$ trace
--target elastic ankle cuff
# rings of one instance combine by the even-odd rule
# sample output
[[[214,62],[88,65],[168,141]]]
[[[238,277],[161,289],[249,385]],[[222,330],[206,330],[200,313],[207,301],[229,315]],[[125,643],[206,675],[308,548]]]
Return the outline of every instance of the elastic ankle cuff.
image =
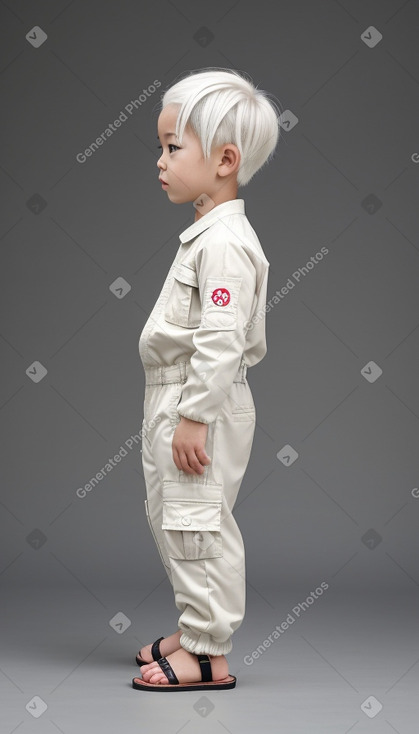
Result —
[[[232,649],[232,642],[231,637],[226,641],[222,643],[217,643],[206,633],[202,633],[196,638],[190,636],[190,634],[183,631],[180,637],[180,643],[183,648],[192,653],[197,654],[203,653],[213,655],[227,655]]]

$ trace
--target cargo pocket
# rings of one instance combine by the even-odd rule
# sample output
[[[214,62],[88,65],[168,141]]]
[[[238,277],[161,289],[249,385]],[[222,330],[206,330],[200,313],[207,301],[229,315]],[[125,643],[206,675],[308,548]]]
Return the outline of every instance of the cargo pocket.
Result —
[[[198,279],[195,270],[188,266],[178,262],[173,269],[173,281],[172,288],[167,301],[164,312],[164,316],[165,320],[171,323],[188,328],[195,328],[200,325],[201,317],[201,308]]]
[[[163,517],[162,528],[166,544],[166,550],[170,558],[181,560],[198,560],[218,557],[222,557],[221,519],[222,497],[222,486],[218,484],[196,484],[191,482],[180,485],[176,482],[169,480],[163,480]]]

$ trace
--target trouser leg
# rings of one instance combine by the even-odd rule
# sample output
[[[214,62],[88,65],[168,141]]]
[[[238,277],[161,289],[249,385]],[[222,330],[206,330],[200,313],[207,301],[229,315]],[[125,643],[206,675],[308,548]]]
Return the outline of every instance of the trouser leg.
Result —
[[[191,475],[177,469],[173,460],[172,447],[173,433],[180,420],[176,407],[181,395],[181,382],[146,387],[145,428],[143,442],[143,463],[147,492],[147,503],[150,525],[163,562],[174,590],[176,606],[181,613],[177,623],[182,632],[180,644],[190,652],[216,655],[227,654],[232,648],[231,634],[241,625],[245,611],[246,586],[245,577],[245,552],[242,536],[232,511],[250,456],[255,427],[255,415],[252,395],[247,381],[235,383],[216,420],[209,424],[205,449],[212,460],[201,475]]]
[[[233,383],[232,390],[216,420],[209,424],[205,449],[212,460],[201,475],[190,475],[176,469],[177,479],[172,473],[163,480],[163,536],[171,567],[176,606],[181,612],[177,625],[183,631],[179,643],[190,652],[217,655],[226,654],[232,650],[232,634],[241,625],[245,611],[246,586],[245,575],[245,551],[242,536],[232,512],[250,456],[255,427],[255,413],[250,387],[246,383]],[[210,529],[200,531],[199,525]]]

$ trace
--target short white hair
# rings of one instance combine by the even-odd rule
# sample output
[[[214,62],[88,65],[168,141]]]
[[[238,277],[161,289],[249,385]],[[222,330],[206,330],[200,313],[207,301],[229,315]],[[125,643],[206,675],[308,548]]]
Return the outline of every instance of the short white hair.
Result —
[[[188,122],[200,141],[205,160],[209,158],[213,147],[230,143],[235,144],[241,153],[240,165],[237,174],[237,186],[245,186],[260,168],[272,158],[280,133],[279,116],[281,112],[269,94],[263,90],[257,89],[248,75],[244,75],[234,70],[216,67],[207,67],[190,73],[165,91],[161,98],[162,110],[169,104],[180,105],[176,124],[176,135],[181,145],[185,127]]]

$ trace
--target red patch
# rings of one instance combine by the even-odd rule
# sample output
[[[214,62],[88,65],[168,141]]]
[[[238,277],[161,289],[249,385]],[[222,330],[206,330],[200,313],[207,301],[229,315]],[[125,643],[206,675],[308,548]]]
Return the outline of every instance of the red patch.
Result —
[[[211,298],[215,305],[222,306],[226,306],[230,301],[230,293],[227,289],[223,288],[218,288],[213,291]]]

